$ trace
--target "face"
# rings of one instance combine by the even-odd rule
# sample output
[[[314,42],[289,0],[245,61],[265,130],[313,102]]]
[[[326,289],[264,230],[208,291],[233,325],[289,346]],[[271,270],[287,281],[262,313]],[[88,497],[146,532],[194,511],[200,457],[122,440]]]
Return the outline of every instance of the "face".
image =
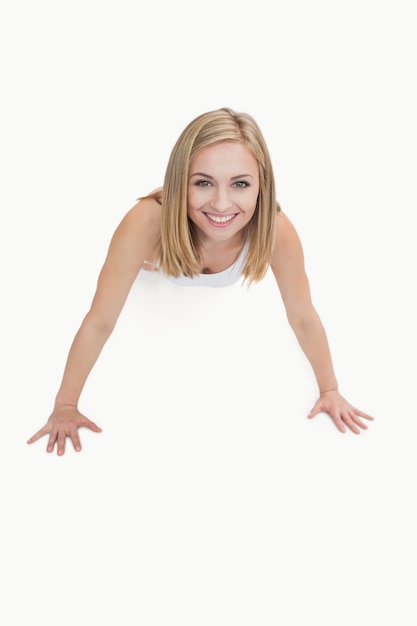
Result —
[[[223,142],[200,150],[191,162],[190,167],[188,185],[188,216],[197,228],[197,233],[201,243],[212,241],[219,242],[236,239],[241,235],[241,231],[248,223],[255,212],[259,189],[259,172],[257,162],[243,143],[231,142]]]

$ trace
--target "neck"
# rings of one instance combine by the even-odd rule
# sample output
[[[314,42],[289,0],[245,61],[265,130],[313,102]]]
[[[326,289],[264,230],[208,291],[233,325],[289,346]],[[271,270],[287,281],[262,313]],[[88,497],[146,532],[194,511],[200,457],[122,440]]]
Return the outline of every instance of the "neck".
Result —
[[[240,232],[231,238],[223,241],[217,241],[196,232],[194,240],[197,252],[219,253],[222,252],[234,251],[237,249],[241,249],[244,243],[244,238],[243,233]]]

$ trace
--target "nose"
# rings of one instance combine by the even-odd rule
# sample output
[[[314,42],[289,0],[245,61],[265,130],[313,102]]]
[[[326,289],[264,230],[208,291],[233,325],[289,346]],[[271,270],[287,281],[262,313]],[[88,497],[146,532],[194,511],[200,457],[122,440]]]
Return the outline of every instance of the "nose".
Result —
[[[210,204],[211,208],[217,212],[225,212],[233,207],[233,202],[231,198],[228,190],[218,187],[213,190],[213,195]]]

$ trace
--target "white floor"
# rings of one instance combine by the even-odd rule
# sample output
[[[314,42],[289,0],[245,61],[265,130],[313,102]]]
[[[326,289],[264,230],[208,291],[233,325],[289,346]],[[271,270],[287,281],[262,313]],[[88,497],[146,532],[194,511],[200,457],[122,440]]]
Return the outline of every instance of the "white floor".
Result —
[[[8,625],[42,619],[43,624],[61,623],[180,624],[370,624],[385,619],[389,623],[414,626],[415,498],[415,420],[398,398],[399,373],[390,361],[382,369],[376,356],[353,357],[347,340],[345,361],[339,356],[350,399],[377,417],[366,433],[341,435],[324,414],[310,421],[305,418],[316,396],[310,370],[287,325],[271,275],[248,291],[238,286],[222,290],[179,288],[156,274],[142,274],[135,285],[118,326],[88,382],[81,408],[104,429],[100,435],[82,432],[83,451],[77,455],[69,445],[64,458],[44,453],[45,440],[29,448],[25,443],[49,409],[45,388],[52,390],[53,363],[62,361],[63,350],[32,336],[29,350],[20,366],[24,382],[20,390],[14,385],[14,400],[2,448],[2,569],[4,573],[2,611],[9,609]],[[50,357],[39,355],[42,345]]]

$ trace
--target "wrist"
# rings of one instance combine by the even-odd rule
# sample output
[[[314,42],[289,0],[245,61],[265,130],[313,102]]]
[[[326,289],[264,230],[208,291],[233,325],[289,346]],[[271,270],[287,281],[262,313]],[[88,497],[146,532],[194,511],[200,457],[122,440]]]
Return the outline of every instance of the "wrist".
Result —
[[[54,407],[55,411],[57,409],[68,407],[72,407],[76,408],[78,407],[78,403],[76,400],[67,398],[61,398],[57,396],[55,400]]]
[[[322,390],[320,390],[320,396],[321,396],[328,393],[333,392],[338,392],[338,387],[336,386],[334,387],[329,388]]]

